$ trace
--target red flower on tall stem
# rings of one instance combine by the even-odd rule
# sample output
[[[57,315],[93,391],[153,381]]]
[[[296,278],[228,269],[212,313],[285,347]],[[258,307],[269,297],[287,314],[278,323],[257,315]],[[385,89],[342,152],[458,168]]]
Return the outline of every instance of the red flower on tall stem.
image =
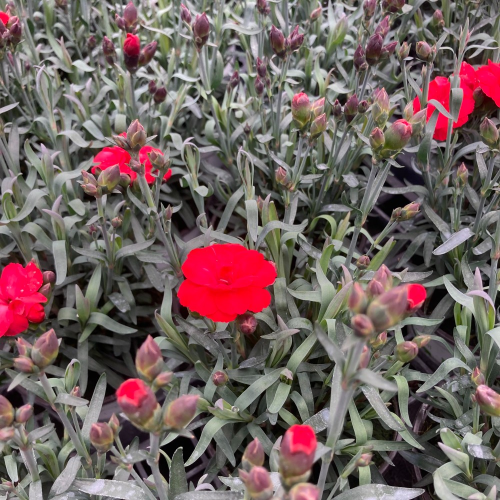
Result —
[[[216,244],[205,248],[192,250],[183,265],[182,270],[186,278],[179,288],[178,297],[181,304],[189,309],[217,322],[231,322],[239,315],[248,311],[259,312],[268,307],[271,301],[271,294],[264,288],[274,283],[277,275],[275,266],[271,261],[266,261],[260,252],[253,250],[248,250],[239,244]]]
[[[39,291],[43,284],[43,277],[42,273],[35,263],[31,262],[25,268],[20,264],[15,263],[9,264],[4,268],[0,277],[0,336],[14,336],[28,329],[29,323],[41,323],[45,318],[45,313],[42,303],[46,302],[47,298],[42,294]]]

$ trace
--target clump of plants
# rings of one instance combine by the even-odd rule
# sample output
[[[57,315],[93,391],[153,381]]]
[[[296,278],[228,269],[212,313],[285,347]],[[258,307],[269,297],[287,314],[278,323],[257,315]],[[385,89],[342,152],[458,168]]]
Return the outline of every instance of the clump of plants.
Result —
[[[500,15],[498,2],[389,0],[313,2],[281,0],[108,3],[89,0],[0,1],[0,497],[4,499],[247,500],[496,499],[500,488],[500,356],[500,321],[497,308],[500,249],[500,188]]]

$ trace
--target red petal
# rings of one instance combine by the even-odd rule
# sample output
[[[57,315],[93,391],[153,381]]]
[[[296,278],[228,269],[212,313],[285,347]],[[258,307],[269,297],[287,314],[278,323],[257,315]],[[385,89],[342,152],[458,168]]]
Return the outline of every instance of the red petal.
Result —
[[[10,16],[6,13],[2,11],[0,11],[0,19],[5,26],[7,26],[8,21],[9,23]]]
[[[217,286],[217,266],[212,250],[208,250],[212,247],[206,247],[208,248],[193,249],[188,255],[186,260],[182,266],[182,270],[186,278],[191,281],[200,285],[213,286]]]
[[[500,64],[496,64],[489,61],[487,66],[483,66],[479,68],[476,73],[479,85],[485,94],[489,97],[493,99],[496,105],[500,107],[500,92],[498,91],[500,87]]]
[[[3,297],[12,300],[20,296],[24,293],[25,275],[23,266],[20,264],[11,263],[4,268],[0,277],[0,287]]]
[[[191,310],[203,316],[211,318],[212,316],[217,310],[212,294],[210,289],[204,286],[196,284],[186,279],[180,286],[177,296],[181,304]]]
[[[5,304],[0,304],[0,337],[6,335],[7,331],[8,331],[13,319],[13,314],[11,310],[9,310],[8,306],[4,305]]]
[[[421,307],[426,299],[426,291],[425,287],[419,284],[411,284],[407,286],[407,293],[408,309],[415,309]]]
[[[31,293],[35,293],[40,289],[43,284],[43,275],[41,271],[38,267],[34,262],[30,262],[25,268],[25,272],[28,282],[28,289]]]
[[[17,335],[27,330],[29,326],[28,320],[24,316],[13,314],[12,321],[8,330],[5,335],[8,336],[12,336]]]
[[[307,425],[298,425],[296,424],[288,429],[287,434],[291,434],[290,445],[290,452],[294,454],[297,453],[304,453],[308,455],[315,452],[317,445],[317,440],[313,429]]]
[[[26,313],[26,317],[29,322],[34,323],[41,323],[45,318],[45,311],[42,305],[40,304],[33,304]]]

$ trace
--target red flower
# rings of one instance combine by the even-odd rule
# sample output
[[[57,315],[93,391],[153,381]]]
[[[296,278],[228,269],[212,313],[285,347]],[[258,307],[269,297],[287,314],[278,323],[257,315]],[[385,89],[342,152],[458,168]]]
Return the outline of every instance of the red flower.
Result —
[[[156,398],[150,387],[143,381],[139,379],[129,379],[122,383],[116,392],[117,400],[120,407],[129,419],[137,423],[145,423],[152,418],[158,405]]]
[[[188,256],[182,267],[186,280],[181,284],[178,294],[179,301],[182,305],[199,314],[218,322],[229,322],[247,311],[258,312],[269,306],[271,299],[270,293],[264,288],[274,283],[277,275],[274,263],[265,260],[262,254],[254,250],[248,250],[239,244],[216,244],[205,248],[192,250]]]
[[[20,264],[9,264],[4,268],[0,277],[0,336],[14,336],[26,330],[30,323],[41,323],[45,318],[45,312],[41,304],[46,302],[47,298],[37,291],[43,286],[43,277],[42,273],[35,263],[31,262],[25,268]]]
[[[453,128],[458,128],[467,122],[469,115],[473,112],[475,103],[473,96],[473,92],[469,78],[461,78],[460,86],[463,90],[463,98],[458,118],[458,120],[453,124]],[[448,112],[450,108],[449,105],[451,89],[450,81],[444,77],[437,77],[430,82],[428,98],[429,101],[433,99],[441,103]],[[448,127],[448,118],[441,114],[439,114],[433,137],[437,140],[441,141],[446,140]],[[415,113],[421,110],[420,100],[417,96],[413,102],[413,108]],[[436,108],[432,104],[428,104],[427,109],[427,122]]]
[[[0,20],[6,27],[8,23],[9,22],[10,16],[6,13],[2,11],[0,11]]]
[[[140,40],[138,36],[127,32],[127,35],[123,45],[123,49],[125,54],[130,57],[138,57],[140,53]]]
[[[317,440],[314,430],[309,425],[292,425],[286,432],[281,443],[280,456],[280,471],[283,477],[293,477],[300,476],[308,472],[311,468],[313,464],[317,445]]]
[[[469,63],[463,62],[461,66],[459,75],[463,84],[470,88],[471,91],[473,91],[478,87],[479,83],[477,78],[476,71]]]
[[[419,284],[410,284],[406,286],[407,292],[407,309],[413,312],[421,307],[426,299],[426,295],[427,296],[425,287]]]
[[[478,83],[483,92],[494,101],[496,105],[500,107],[500,63],[494,63],[489,60],[487,65],[480,67],[476,72]]]
[[[98,164],[91,169],[92,173],[96,174],[97,169],[104,170],[115,165],[119,164],[121,173],[129,175],[133,182],[137,177],[137,173],[132,170],[128,165],[131,159],[130,154],[125,150],[117,146],[112,147],[106,147],[94,157],[94,163]],[[151,146],[145,146],[140,149],[139,156],[140,162],[145,165],[145,176],[148,184],[152,184],[155,182],[155,178],[151,173],[153,167],[149,159],[148,154],[153,151],[161,153],[161,151]],[[170,168],[164,176],[163,181],[167,182],[170,178],[172,173]],[[126,136],[126,133],[122,133],[121,136]]]

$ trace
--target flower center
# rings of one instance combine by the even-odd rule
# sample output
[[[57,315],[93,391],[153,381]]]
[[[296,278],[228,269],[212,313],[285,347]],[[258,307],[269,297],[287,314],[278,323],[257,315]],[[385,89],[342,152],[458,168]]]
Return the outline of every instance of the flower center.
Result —
[[[227,285],[230,285],[232,281],[233,277],[233,271],[232,266],[222,266],[219,272],[219,281]]]

